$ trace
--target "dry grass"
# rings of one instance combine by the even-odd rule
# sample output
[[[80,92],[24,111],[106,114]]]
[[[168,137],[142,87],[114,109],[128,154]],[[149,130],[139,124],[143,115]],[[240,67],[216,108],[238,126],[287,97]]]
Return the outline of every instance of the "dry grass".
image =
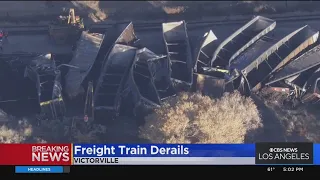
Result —
[[[267,106],[272,109],[275,113],[281,124],[285,130],[285,134],[287,141],[292,142],[303,141],[307,141],[316,143],[320,143],[320,113],[315,107],[311,106],[303,105],[295,109],[288,108],[284,108],[281,104],[276,103],[266,102]]]
[[[0,126],[0,143],[23,143],[27,142],[32,143],[44,143],[48,142],[57,143],[71,143],[69,142],[78,143],[99,143],[104,136],[102,135],[107,132],[105,126],[91,122],[84,122],[83,119],[65,118],[62,120],[42,120],[40,124],[32,126],[26,118],[21,119],[23,120],[10,120],[4,125]]]
[[[85,8],[85,9],[89,10],[89,12],[88,17],[94,22],[99,22],[107,19],[108,17],[107,13],[99,7],[99,1],[71,1],[74,6],[79,8],[81,9]]]
[[[198,93],[193,94],[187,93],[183,93],[176,97],[173,97],[166,102],[161,108],[156,109],[154,113],[146,117],[146,123],[140,130],[140,136],[154,143],[244,143],[246,135],[256,130],[262,126],[260,117],[256,106],[250,98],[241,97],[243,96],[236,92],[232,94],[226,93],[220,100],[214,100],[207,96],[204,96]]]
[[[84,143],[98,143],[100,139],[99,140],[100,135],[105,133],[106,129],[105,126],[99,124],[95,124],[92,122],[84,122],[83,119],[79,118],[65,118],[62,120],[52,120],[42,121],[41,125],[38,128],[38,136],[45,137],[45,139],[49,139],[50,142],[61,142]]]
[[[170,15],[183,13],[185,11],[185,7],[181,6],[171,7],[165,6],[161,8],[167,13],[165,14],[170,14]]]
[[[17,127],[13,129],[13,128],[8,127],[8,125],[4,125],[0,126],[0,143],[21,143],[25,141],[28,138],[32,136],[33,130],[32,126],[24,119],[23,120],[19,120],[18,123]]]

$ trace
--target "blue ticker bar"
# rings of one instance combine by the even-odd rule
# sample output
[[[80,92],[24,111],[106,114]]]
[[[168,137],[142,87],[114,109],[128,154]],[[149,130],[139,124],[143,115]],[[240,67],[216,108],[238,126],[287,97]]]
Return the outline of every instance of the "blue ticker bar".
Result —
[[[314,159],[314,165],[320,165],[320,144],[314,144],[313,147],[313,152],[314,156],[313,161]]]
[[[63,170],[63,166],[16,166],[15,169],[15,173],[61,173],[65,172]]]

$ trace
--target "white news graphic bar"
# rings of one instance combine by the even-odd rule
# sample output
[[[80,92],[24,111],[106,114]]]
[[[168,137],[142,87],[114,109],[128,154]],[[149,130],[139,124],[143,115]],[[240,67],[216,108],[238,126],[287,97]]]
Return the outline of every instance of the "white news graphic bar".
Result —
[[[255,165],[255,157],[107,157],[74,157],[73,164],[76,165]]]

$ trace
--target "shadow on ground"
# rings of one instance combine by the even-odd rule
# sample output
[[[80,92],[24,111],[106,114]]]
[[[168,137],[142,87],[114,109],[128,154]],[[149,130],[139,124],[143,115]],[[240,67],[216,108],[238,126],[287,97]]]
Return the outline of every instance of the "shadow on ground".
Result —
[[[275,113],[265,105],[263,101],[258,97],[254,95],[253,94],[252,98],[257,106],[258,109],[261,115],[262,123],[263,123],[263,127],[256,132],[250,132],[248,133],[245,141],[264,142],[286,142],[285,134],[285,130],[280,123]]]
[[[319,107],[316,105],[307,105],[301,104],[297,107],[293,107],[287,104],[278,98],[268,98],[254,95],[253,98],[261,114],[264,126],[258,133],[254,134],[249,134],[248,137],[254,137],[254,142],[320,142],[320,133],[318,130],[320,126],[320,114],[317,109]],[[247,138],[247,142],[252,139]]]

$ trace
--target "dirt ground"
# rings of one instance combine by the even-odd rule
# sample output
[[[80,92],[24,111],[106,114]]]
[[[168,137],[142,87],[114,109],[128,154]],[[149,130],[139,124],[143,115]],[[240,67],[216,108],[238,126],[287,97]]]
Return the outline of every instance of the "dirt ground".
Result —
[[[320,2],[314,1],[230,1],[220,1],[204,2],[198,1],[194,2],[188,1],[140,1],[138,2],[130,1],[55,1],[50,2],[40,1],[0,1],[0,22],[21,21],[26,20],[36,22],[59,16],[65,9],[74,8],[91,22],[95,22],[113,20],[168,20],[173,19],[200,20],[207,17],[230,16],[253,15],[265,15],[287,13],[295,14],[303,12],[316,12],[320,10]],[[263,96],[255,96],[254,99],[261,113],[264,125],[262,133],[256,136],[256,141],[267,141],[290,142],[303,141],[320,142],[320,135],[318,131],[320,124],[320,113],[316,110],[317,106],[309,106],[303,105],[293,109],[285,106],[274,99],[269,99]],[[129,137],[131,143],[137,142],[137,138],[136,131],[128,133],[127,129],[132,127],[122,126],[119,130],[111,129],[108,136],[112,134],[118,134],[117,142],[129,143],[125,137]],[[13,134],[21,142],[19,138],[30,135],[30,126],[25,124],[21,121],[19,133],[7,130],[6,133]],[[12,45],[17,44],[16,39],[9,39]],[[28,46],[20,45],[22,49],[28,49]],[[38,41],[44,41],[41,36]],[[107,141],[114,142],[114,140],[107,139]],[[137,130],[137,126],[133,128]],[[42,140],[37,141],[42,143]]]
[[[314,1],[229,1],[197,1],[195,2],[189,1],[109,1],[29,1],[0,1],[0,19],[5,20],[15,17],[19,19],[25,19],[29,18],[38,19],[44,18],[59,14],[64,10],[62,9],[74,8],[83,15],[93,21],[110,20],[143,20],[176,19],[176,18],[183,19],[194,20],[207,17],[249,15],[266,15],[284,13],[289,12],[293,13],[306,12],[314,12],[320,10],[320,2]]]
[[[277,93],[267,93],[263,90],[257,94],[259,95],[253,97],[262,116],[264,125],[264,132],[261,137],[259,134],[256,138],[257,141],[266,141],[267,138],[269,141],[280,142],[312,142],[316,143],[320,142],[320,136],[319,132],[320,124],[320,113],[318,109],[320,105],[312,104],[305,104],[297,103],[294,107],[291,101],[288,101],[286,95]]]

